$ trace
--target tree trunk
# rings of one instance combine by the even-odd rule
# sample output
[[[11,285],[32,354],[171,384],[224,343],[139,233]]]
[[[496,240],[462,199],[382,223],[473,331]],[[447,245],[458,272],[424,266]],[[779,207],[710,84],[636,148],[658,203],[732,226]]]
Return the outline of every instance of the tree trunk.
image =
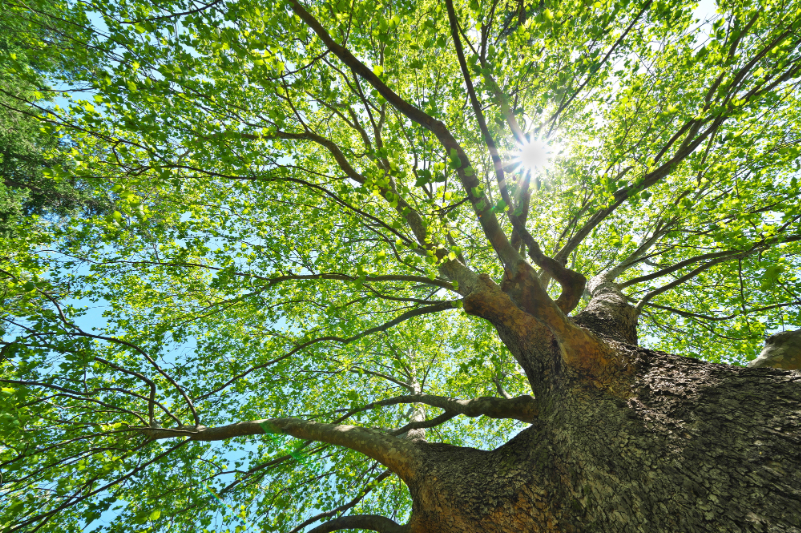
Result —
[[[498,309],[488,313],[486,300],[466,303],[466,310],[489,317],[528,375],[541,409],[539,419],[504,446],[490,452],[441,444],[416,443],[423,457],[409,486],[413,501],[411,533],[636,531],[653,532],[738,531],[801,532],[801,374],[792,371],[731,367],[643,349],[624,341],[637,342],[630,306],[614,297],[614,290],[599,289],[597,296],[572,322],[592,330],[607,348],[610,364],[602,371],[571,368],[563,362],[558,345],[535,320],[515,315],[515,320],[503,320]]]

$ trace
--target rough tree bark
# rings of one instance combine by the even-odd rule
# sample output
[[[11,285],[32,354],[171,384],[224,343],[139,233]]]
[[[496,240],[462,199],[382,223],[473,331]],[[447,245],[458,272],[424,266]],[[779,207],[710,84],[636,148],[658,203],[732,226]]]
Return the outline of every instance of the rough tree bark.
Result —
[[[636,313],[611,283],[589,284],[593,299],[571,322],[594,335],[606,349],[604,366],[587,369],[566,364],[558,344],[543,326],[508,302],[508,308],[491,308],[484,297],[471,300],[465,309],[491,320],[528,375],[541,410],[538,420],[501,448],[488,452],[439,444],[418,443],[423,460],[409,486],[415,504],[409,531],[447,533],[529,531],[533,532],[628,531],[801,531],[801,374],[789,371],[731,367],[640,348],[636,344]]]

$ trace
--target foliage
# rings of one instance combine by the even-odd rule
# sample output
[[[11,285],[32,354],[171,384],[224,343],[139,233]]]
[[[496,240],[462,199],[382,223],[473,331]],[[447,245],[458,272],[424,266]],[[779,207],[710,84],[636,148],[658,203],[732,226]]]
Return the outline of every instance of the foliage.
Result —
[[[13,16],[13,12],[4,12],[0,19],[2,34],[0,38],[0,51],[6,59],[0,74],[0,179],[0,231],[7,233],[13,228],[22,229],[31,215],[46,215],[62,217],[83,213],[98,213],[107,209],[107,202],[92,195],[91,187],[77,178],[59,181],[48,179],[47,172],[55,166],[67,163],[62,152],[69,149],[70,142],[41,130],[42,109],[49,104],[55,92],[47,85],[46,72],[58,72],[56,63],[40,53],[36,47],[45,45],[45,38],[51,47],[61,45],[59,36],[46,31],[35,32],[37,42],[29,42],[32,25]],[[23,76],[15,67],[26,66]],[[24,231],[32,231],[30,226]]]
[[[193,427],[283,417],[330,422],[374,401],[411,392],[460,398],[529,392],[524,375],[490,326],[460,310],[465,287],[456,270],[460,264],[500,281],[503,271],[491,224],[513,235],[510,215],[522,217],[542,251],[589,277],[611,272],[634,302],[641,302],[640,335],[648,346],[735,365],[755,357],[766,331],[801,325],[798,274],[801,207],[798,181],[801,5],[784,1],[720,2],[717,13],[698,20],[694,4],[676,0],[456,1],[464,65],[500,160],[493,163],[458,59],[446,4],[434,0],[366,2],[160,1],[2,3],[3,20],[26,53],[1,50],[0,68],[23,87],[16,110],[41,106],[15,130],[37,158],[58,138],[74,147],[61,164],[10,167],[53,185],[51,199],[67,189],[113,209],[89,209],[34,237],[9,236],[3,264],[2,441],[3,499],[0,522],[10,531],[76,531],[102,516],[101,531],[193,531],[243,527],[230,510],[224,515],[203,487],[211,487],[247,521],[262,531],[290,531],[307,517],[355,502],[348,510],[403,519],[409,513],[409,497],[398,477],[384,475],[376,462],[348,448],[305,441],[306,463],[298,463],[267,434],[210,443],[187,440],[149,440],[143,429]],[[432,440],[493,449],[523,427],[519,421],[457,418],[428,431]],[[402,405],[354,412],[348,423],[390,429],[405,426],[411,413]],[[515,159],[522,143],[546,140],[555,152],[551,166],[529,169]],[[46,77],[71,88],[65,105],[46,108],[36,102]],[[301,14],[308,11],[364,68],[346,63]],[[84,325],[91,305],[103,305],[105,324]],[[509,201],[496,180],[496,167],[504,168]],[[518,233],[515,249],[531,252]],[[445,144],[443,126],[459,146]],[[32,118],[45,128],[37,138]]]

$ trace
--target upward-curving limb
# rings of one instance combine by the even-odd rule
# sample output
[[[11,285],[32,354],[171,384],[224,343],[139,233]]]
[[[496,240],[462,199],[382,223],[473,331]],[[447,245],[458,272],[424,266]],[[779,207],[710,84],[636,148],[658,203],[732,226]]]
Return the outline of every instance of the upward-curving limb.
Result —
[[[375,531],[382,533],[406,533],[410,530],[408,526],[403,526],[385,517],[378,515],[352,515],[338,518],[320,525],[310,530],[309,533],[327,533],[347,529],[357,529]]]
[[[406,117],[430,131],[436,136],[446,153],[453,156],[459,165],[457,172],[463,188],[474,207],[485,235],[505,264],[514,265],[519,259],[519,254],[512,248],[495,215],[490,208],[490,203],[484,194],[477,194],[481,184],[471,167],[470,162],[464,150],[445,125],[406,101],[391,89],[371,70],[344,47],[336,42],[314,16],[306,10],[298,0],[289,0],[291,8],[319,37],[328,49],[360,77],[365,80],[372,86],[394,107]]]

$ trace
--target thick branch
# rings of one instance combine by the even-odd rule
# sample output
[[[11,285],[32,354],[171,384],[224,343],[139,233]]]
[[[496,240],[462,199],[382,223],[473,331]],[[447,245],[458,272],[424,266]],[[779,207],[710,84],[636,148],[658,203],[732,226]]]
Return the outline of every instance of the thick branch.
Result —
[[[568,270],[562,265],[542,253],[538,244],[526,229],[524,224],[513,212],[516,206],[509,195],[502,163],[497,148],[488,128],[479,102],[476,95],[465,59],[458,28],[458,23],[452,0],[445,0],[453,39],[459,64],[474,113],[494,166],[498,186],[503,200],[510,208],[509,218],[516,233],[520,234],[528,249],[531,259],[539,266],[547,270],[560,284],[563,290],[556,303],[564,313],[574,309],[580,300],[586,280],[582,275]]]
[[[661,166],[643,177],[640,184],[622,188],[614,193],[615,201],[610,205],[595,212],[581,228],[565,245],[555,256],[556,261],[566,261],[569,256],[590,233],[596,227],[628,199],[630,195],[648,188],[657,183],[667,176],[706,139],[710,135],[716,131],[728,116],[724,115],[713,121],[712,125],[701,134],[678,150],[676,154]]]
[[[455,154],[461,163],[457,173],[467,195],[474,207],[485,235],[505,264],[514,264],[520,259],[519,254],[513,249],[492,210],[488,199],[483,193],[477,194],[481,183],[472,171],[468,172],[469,167],[469,158],[443,122],[435,119],[402,98],[388,87],[375,73],[359,60],[348,50],[336,42],[314,16],[304,9],[298,0],[289,0],[290,7],[318,36],[325,45],[330,50],[355,73],[369,83],[394,107],[405,116],[433,133],[449,155]]]
[[[337,518],[314,528],[308,533],[327,533],[347,529],[364,529],[374,531],[381,533],[407,533],[410,528],[406,525],[402,526],[389,519],[379,515],[358,515]]]
[[[524,395],[509,399],[490,397],[484,397],[468,400],[463,400],[424,394],[418,395],[405,395],[370,403],[347,414],[338,420],[342,420],[359,412],[379,407],[411,403],[421,403],[442,409],[449,413],[461,414],[470,417],[487,416],[491,418],[497,418],[506,419],[510,418],[532,423],[539,414],[539,406],[536,400],[530,395]]]
[[[515,230],[519,232],[527,248],[529,256],[535,263],[560,284],[562,291],[555,303],[563,313],[569,313],[578,305],[586,284],[586,278],[581,274],[567,268],[558,261],[544,254],[537,243],[523,225],[515,225]]]
[[[509,400],[501,398],[489,397],[484,397],[468,400],[460,400],[428,395],[419,395],[415,401],[461,414],[470,417],[486,416],[492,418],[512,418],[527,422],[533,422],[539,414],[539,405],[532,396],[524,395]]]
[[[777,368],[787,370],[797,370],[801,369],[801,329],[797,330],[785,331],[773,335],[767,338],[764,347],[758,358],[750,362],[748,366],[757,368],[764,367]]]
[[[599,275],[607,282],[614,282],[616,278],[620,276],[623,272],[640,262],[642,258],[645,254],[667,231],[670,224],[661,227],[657,227],[651,237],[643,241],[634,252],[633,252],[624,260],[614,267]],[[621,284],[620,289],[628,285]]]
[[[499,189],[502,197],[508,206],[513,207],[506,183],[502,162],[496,146],[487,126],[480,104],[477,98],[465,59],[458,28],[458,24],[452,0],[445,0],[453,40],[458,60],[470,101],[483,138],[491,157],[495,171]]]
[[[364,454],[379,462],[394,472],[406,482],[414,476],[419,452],[411,442],[391,436],[378,430],[353,426],[322,423],[291,418],[278,418],[241,422],[212,428],[203,426],[176,428],[141,428],[139,431],[154,440],[183,437],[196,441],[219,441],[237,437],[265,434],[264,424],[273,431],[289,435],[296,438],[323,442],[349,448]]]
[[[690,131],[671,159],[652,172],[643,176],[641,184],[623,188],[615,192],[615,200],[613,204],[596,212],[570,241],[556,255],[556,260],[565,260],[592,230],[627,199],[630,194],[647,188],[658,182],[668,175],[707,138],[718,130],[731,113],[731,99],[748,73],[766,55],[784,41],[792,31],[788,29],[769,43],[734,75],[721,105],[729,105],[729,111],[724,111],[714,119],[692,120],[684,124],[680,132],[692,124]],[[709,110],[711,105],[710,97],[722,81],[720,76],[708,90],[705,99],[704,110]],[[702,125],[711,121],[711,125],[701,134],[694,138]],[[759,93],[751,91],[744,99],[744,104],[750,101]],[[785,76],[790,76],[800,67],[794,66],[785,72]],[[734,54],[741,35],[733,44],[730,53]],[[667,146],[672,145],[679,137],[674,135]],[[749,28],[756,19],[755,17],[748,25]],[[664,148],[659,153],[660,157],[665,152]]]
[[[588,331],[572,323],[549,296],[528,264],[522,261],[516,274],[510,277],[508,271],[501,288],[486,274],[480,274],[481,287],[464,299],[464,309],[467,313],[484,318],[495,324],[501,324],[505,327],[520,330],[522,334],[533,326],[528,320],[532,318],[547,328],[553,335],[559,345],[562,358],[567,365],[575,369],[595,373],[600,372],[612,362],[608,350],[602,341]]]
[[[602,274],[590,280],[587,290],[591,296],[590,303],[573,319],[576,324],[587,328],[597,335],[600,335],[633,345],[638,345],[637,332],[638,313],[621,291],[618,285],[608,280]]]

